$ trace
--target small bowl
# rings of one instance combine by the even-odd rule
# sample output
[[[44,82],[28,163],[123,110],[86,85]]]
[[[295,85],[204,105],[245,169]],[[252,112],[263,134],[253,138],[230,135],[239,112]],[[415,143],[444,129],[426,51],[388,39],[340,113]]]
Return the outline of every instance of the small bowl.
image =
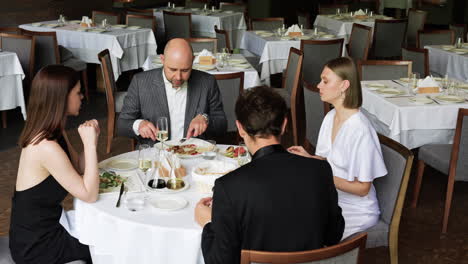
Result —
[[[155,187],[153,187],[153,182],[154,180],[153,179],[148,182],[148,186],[153,189],[161,189],[166,187],[166,183],[164,179],[158,179],[157,184],[157,186]]]
[[[169,179],[166,184],[166,187],[169,189],[173,190],[177,190],[185,187],[185,183],[182,179],[176,178],[172,178],[174,179]]]

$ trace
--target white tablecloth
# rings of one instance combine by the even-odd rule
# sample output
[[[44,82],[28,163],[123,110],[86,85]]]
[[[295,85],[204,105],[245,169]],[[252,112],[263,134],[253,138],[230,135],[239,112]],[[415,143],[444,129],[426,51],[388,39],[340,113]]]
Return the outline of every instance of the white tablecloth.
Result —
[[[24,24],[19,27],[31,31],[37,31],[41,32],[48,31],[55,31],[57,34],[57,40],[58,44],[72,51],[75,57],[89,63],[94,63],[99,64],[99,60],[97,54],[103,50],[109,49],[111,56],[112,64],[116,80],[121,72],[140,68],[148,56],[156,53],[157,44],[153,33],[151,29],[139,29],[135,30],[121,29],[115,29],[111,28],[108,32],[101,33],[81,32],[74,30],[79,26],[73,23],[63,27],[54,28],[42,27],[35,27],[30,24]],[[55,23],[55,20],[51,22],[42,22],[46,24]]]
[[[209,73],[214,75],[217,74],[221,74],[232,73],[242,71],[244,72],[244,89],[255,87],[261,85],[260,79],[256,70],[249,63],[250,68],[245,69],[229,67],[217,68],[217,70],[207,71]],[[158,55],[152,55],[147,58],[143,66],[142,66],[145,71],[156,68],[162,67],[162,65],[154,62],[154,60]],[[240,54],[233,54],[231,59],[246,59]]]
[[[115,206],[119,193],[102,194],[96,203],[90,204],[75,199],[74,203],[75,209],[75,228],[80,242],[89,245],[92,253],[93,263],[99,264],[124,263],[152,264],[156,263],[173,264],[203,264],[204,262],[201,250],[201,239],[202,229],[194,219],[194,209],[196,204],[200,199],[210,195],[198,193],[192,183],[190,174],[193,167],[203,160],[200,158],[181,160],[182,165],[186,167],[188,175],[183,179],[190,183],[190,187],[184,191],[172,194],[162,194],[158,192],[151,192],[148,199],[165,195],[175,195],[183,197],[188,201],[188,205],[181,210],[169,212],[159,211],[147,203],[143,210],[135,212],[128,211],[123,203],[118,209]],[[138,152],[134,151],[111,158],[128,158],[137,159]]]
[[[418,105],[410,101],[409,97],[391,98],[386,98],[374,91],[369,90],[366,85],[375,81],[362,81],[363,101],[362,109],[371,121],[377,131],[401,143],[410,149],[416,148],[426,144],[435,144],[433,143],[447,144],[452,143],[459,108],[468,108],[468,102],[455,104],[436,104]],[[406,88],[388,80],[389,81],[376,81],[387,86],[395,88],[405,91]]]
[[[430,72],[435,75],[439,76],[443,76],[447,75],[451,78],[456,79],[462,81],[468,82],[468,54],[461,55],[450,51],[446,51],[441,48],[441,46],[424,46],[429,52],[429,64]],[[466,45],[465,47],[468,52],[468,48]]]
[[[332,17],[328,15],[318,15],[313,25],[321,29],[325,29],[341,37],[345,37],[345,43],[347,43],[352,30],[353,23],[361,24],[367,26],[374,28],[375,21],[367,21],[348,19],[339,20]]]
[[[236,48],[240,47],[240,42],[243,34],[247,28],[244,17],[244,14],[240,12],[229,13],[223,12],[218,12],[207,15],[200,12],[202,11],[193,11],[189,9],[181,9],[177,10],[171,9],[172,12],[192,12],[192,32],[196,38],[201,36],[217,38],[214,30],[214,26],[217,25],[219,29],[225,30],[228,32],[230,40],[231,48]],[[158,34],[162,34],[164,37],[164,22],[162,10],[165,8],[160,8],[158,9],[154,9],[154,13],[158,29]]]
[[[24,119],[26,120],[26,110],[23,91],[23,86],[22,81],[25,77],[22,67],[18,58],[16,54],[12,52],[0,52],[0,111],[5,110],[13,109],[17,107],[21,107],[21,111]]]

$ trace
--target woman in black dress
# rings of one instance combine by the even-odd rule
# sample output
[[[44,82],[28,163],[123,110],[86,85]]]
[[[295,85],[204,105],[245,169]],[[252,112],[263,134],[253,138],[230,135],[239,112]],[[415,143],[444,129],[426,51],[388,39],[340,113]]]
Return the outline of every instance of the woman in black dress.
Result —
[[[68,193],[79,199],[88,202],[97,201],[99,181],[96,149],[99,132],[99,126],[96,120],[87,121],[79,126],[78,131],[84,146],[84,151],[79,155],[74,151],[68,140],[64,130],[67,116],[78,116],[83,96],[80,91],[79,75],[73,70],[67,67],[58,65],[50,65],[38,72],[32,82],[27,112],[28,118],[19,140],[19,144],[22,148],[20,159],[15,191],[12,201],[12,207],[10,231],[10,249],[14,260],[17,264],[30,263],[44,264],[65,263],[76,260],[85,260],[91,264],[91,259],[88,246],[82,244],[64,229],[59,222],[62,212],[61,203]]]

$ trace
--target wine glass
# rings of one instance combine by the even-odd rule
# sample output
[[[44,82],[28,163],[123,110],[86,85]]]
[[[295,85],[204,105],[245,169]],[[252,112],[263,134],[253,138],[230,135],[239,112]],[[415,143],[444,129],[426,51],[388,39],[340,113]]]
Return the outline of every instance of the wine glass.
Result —
[[[157,135],[157,139],[161,142],[163,151],[165,148],[164,143],[167,139],[168,141],[168,122],[167,117],[159,117],[157,121],[157,127],[158,131]]]
[[[140,171],[146,176],[146,173],[153,168],[153,159],[150,146],[147,144],[140,144],[139,147],[138,161]]]
[[[243,148],[243,151],[239,151],[238,153],[238,157],[237,159],[239,166],[242,166],[250,162],[251,160],[251,158],[248,149],[245,144],[246,143],[240,143],[239,146],[241,148]]]

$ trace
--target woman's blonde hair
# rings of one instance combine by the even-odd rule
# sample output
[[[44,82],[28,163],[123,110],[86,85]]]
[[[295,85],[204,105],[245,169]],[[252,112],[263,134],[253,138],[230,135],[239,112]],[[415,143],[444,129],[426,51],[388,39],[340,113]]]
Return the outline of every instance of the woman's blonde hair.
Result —
[[[355,109],[361,107],[362,103],[362,90],[360,80],[356,66],[352,59],[348,57],[342,57],[331,60],[325,66],[331,70],[343,80],[348,80],[350,84],[349,88],[345,92],[345,98],[343,104],[344,108]]]

